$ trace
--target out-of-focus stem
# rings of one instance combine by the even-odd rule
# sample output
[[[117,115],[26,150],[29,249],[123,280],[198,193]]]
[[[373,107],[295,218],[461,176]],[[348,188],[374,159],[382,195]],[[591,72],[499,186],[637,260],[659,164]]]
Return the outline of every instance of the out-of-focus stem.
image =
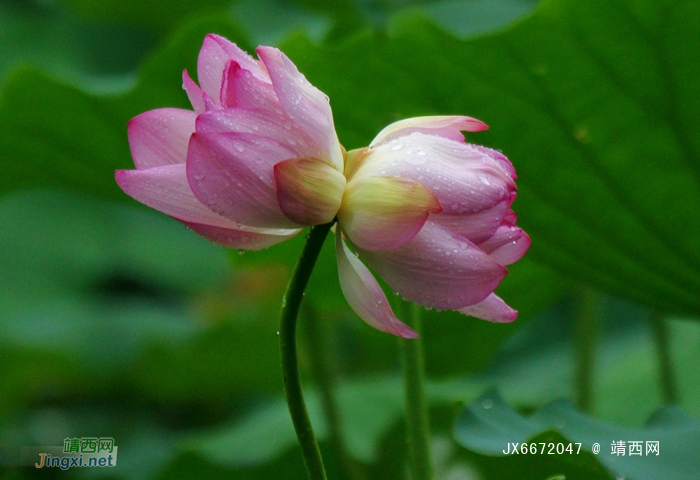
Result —
[[[593,405],[593,374],[600,316],[600,302],[599,295],[594,291],[587,288],[580,288],[575,300],[576,307],[575,309],[574,330],[576,353],[575,388],[576,402],[579,408],[584,412],[590,413]]]
[[[663,399],[666,404],[674,404],[679,401],[678,390],[673,370],[673,365],[670,348],[670,338],[668,324],[665,318],[657,312],[652,312],[651,320],[653,329],[654,337],[659,363],[660,378],[661,382]]]
[[[308,475],[309,480],[326,480],[326,475],[321,455],[304,400],[301,383],[298,362],[296,334],[297,317],[304,292],[326,237],[334,222],[312,227],[300,258],[296,266],[283,299],[279,330],[281,358],[286,399],[299,443],[301,447]]]
[[[402,358],[404,370],[405,394],[407,411],[406,416],[407,437],[409,449],[409,457],[412,480],[433,480],[433,475],[430,451],[430,434],[428,410],[424,387],[425,375],[423,344],[422,336],[415,339],[400,339]],[[422,308],[414,304],[408,304],[404,303],[403,307],[405,323],[420,335],[422,331]]]
[[[339,472],[340,480],[350,480],[356,478],[355,465],[347,452],[343,434],[341,417],[336,400],[335,387],[336,370],[333,363],[326,339],[330,337],[327,324],[319,319],[316,311],[308,301],[303,307],[303,313],[306,323],[302,330],[307,346],[313,376],[318,384],[325,416],[329,426],[330,444],[340,467]]]

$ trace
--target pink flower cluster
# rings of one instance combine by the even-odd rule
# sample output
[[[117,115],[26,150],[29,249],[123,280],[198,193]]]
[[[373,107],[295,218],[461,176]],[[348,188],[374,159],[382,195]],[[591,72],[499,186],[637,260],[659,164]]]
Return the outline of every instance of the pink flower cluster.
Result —
[[[393,123],[380,132],[368,147],[346,152],[337,139],[328,97],[308,82],[289,59],[275,47],[257,47],[258,61],[224,38],[208,34],[199,55],[197,69],[199,87],[184,71],[183,84],[194,110],[164,108],[146,112],[129,121],[129,141],[136,170],[116,171],[116,179],[121,188],[134,199],[173,217],[206,238],[230,248],[257,250],[287,240],[307,226],[336,221],[336,249],[341,287],[352,309],[374,328],[403,337],[415,337],[415,333],[395,317],[380,286],[361,258],[404,298],[428,307],[453,310],[495,322],[512,322],[518,314],[492,292],[508,272],[504,266],[519,260],[530,246],[529,236],[515,225],[516,217],[510,207],[516,196],[515,171],[508,159],[497,151],[466,143],[462,131],[475,132],[489,128],[477,119],[459,116],[419,117]]]

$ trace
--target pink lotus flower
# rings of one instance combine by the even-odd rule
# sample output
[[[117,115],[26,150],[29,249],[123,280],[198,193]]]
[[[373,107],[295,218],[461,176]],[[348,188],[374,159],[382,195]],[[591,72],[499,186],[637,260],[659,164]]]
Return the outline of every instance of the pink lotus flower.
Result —
[[[291,238],[307,226],[324,224],[337,219],[336,248],[341,288],[353,310],[374,328],[403,337],[415,337],[416,333],[395,318],[381,287],[360,258],[367,262],[393,289],[407,299],[428,307],[453,310],[495,322],[512,322],[518,314],[492,292],[508,272],[504,266],[521,259],[531,243],[529,237],[515,225],[516,217],[510,207],[516,195],[515,172],[507,158],[496,151],[466,143],[462,131],[475,132],[489,128],[474,118],[455,116],[410,118],[387,126],[366,148],[345,152],[337,138],[328,97],[311,85],[283,53],[272,47],[257,47],[258,61],[224,38],[208,34],[200,51],[197,69],[200,87],[183,71],[183,85],[195,111],[165,108],[146,112],[129,121],[129,141],[136,169],[116,171],[116,181],[129,196],[177,219],[201,235],[221,245],[239,249],[261,249]]]

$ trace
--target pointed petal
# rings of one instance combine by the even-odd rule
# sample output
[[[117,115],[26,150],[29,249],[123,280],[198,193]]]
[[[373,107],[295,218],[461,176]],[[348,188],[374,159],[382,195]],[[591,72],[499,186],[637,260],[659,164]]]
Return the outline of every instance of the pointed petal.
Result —
[[[463,116],[427,116],[425,117],[417,117],[405,119],[391,124],[384,128],[375,138],[370,144],[370,146],[375,146],[412,133],[417,132],[432,135],[436,135],[463,143],[465,139],[461,131],[476,132],[486,130],[489,128],[486,124],[474,118]]]
[[[365,147],[363,148],[356,149],[349,151],[347,151],[344,158],[344,175],[349,179],[353,178],[354,174],[362,163],[365,156],[369,149],[369,147]]]
[[[339,142],[335,131],[332,114],[328,97],[308,82],[304,75],[300,73],[295,65],[280,51],[271,47],[258,47],[256,51],[266,66],[278,98],[282,107],[289,117],[300,127],[319,145],[339,171],[343,169],[343,160]]]
[[[318,225],[330,222],[334,219],[340,207],[346,183],[345,177],[326,161],[307,157],[302,157],[283,161],[275,165],[274,170],[277,188],[277,196],[281,209],[287,217],[298,224],[307,225]]]
[[[488,155],[499,163],[503,169],[513,180],[517,179],[517,175],[513,166],[509,159],[499,151],[478,145],[469,144],[474,148]]]
[[[296,233],[300,230],[264,229],[257,229],[239,224],[212,211],[202,204],[194,195],[190,187],[186,174],[186,164],[176,164],[139,170],[120,170],[115,173],[115,178],[119,186],[130,196],[136,200],[150,207],[160,211],[185,223],[190,223],[228,229],[233,229],[256,233],[287,237]]]
[[[522,258],[529,248],[531,243],[530,237],[521,229],[515,226],[503,225],[496,230],[493,236],[484,242],[479,244],[479,248],[488,254],[493,259],[502,265],[509,265]]]
[[[432,221],[450,230],[463,236],[478,245],[478,244],[487,240],[493,235],[504,219],[510,205],[510,201],[503,201],[489,209],[474,213],[460,215],[436,214],[431,214],[429,218]]]
[[[258,233],[254,231],[245,231],[188,222],[181,222],[191,229],[196,233],[219,245],[229,248],[233,248],[241,250],[260,250],[290,239],[297,234],[301,230],[286,230],[284,234],[276,234]]]
[[[490,156],[467,144],[432,135],[426,135],[414,132],[410,135],[371,148],[364,156],[352,179],[364,176],[396,176],[412,179],[421,182],[433,191],[438,198],[445,214],[467,214],[489,209],[505,199],[509,199],[515,191],[515,184],[512,178],[506,174],[500,164]]]
[[[213,99],[219,100],[225,66],[231,60],[235,60],[241,67],[250,71],[255,75],[265,79],[266,75],[264,69],[259,62],[228,40],[217,35],[209,34],[205,38],[199,54],[197,65],[197,73],[199,82],[201,89],[205,92]]]
[[[196,126],[197,132],[236,132],[249,133],[269,138],[284,145],[294,152],[293,157],[318,157],[324,155],[315,142],[302,130],[297,126],[283,113],[276,113],[266,110],[242,108],[230,108],[206,113],[197,118]]]
[[[473,317],[498,323],[509,323],[517,320],[518,312],[510,307],[500,298],[493,293],[484,300],[474,305],[459,309],[459,312]]]
[[[231,60],[226,65],[224,69],[221,89],[220,94],[220,104],[225,108],[231,108],[236,107],[235,80],[236,73],[241,69],[240,65],[235,61]]]
[[[204,94],[202,91],[190,77],[186,69],[183,72],[183,88],[186,92],[189,100],[196,114],[202,114],[205,110],[205,105]]]
[[[443,210],[435,195],[421,183],[407,179],[395,177],[366,177],[352,181],[348,184],[338,216],[338,220],[350,240],[360,248],[373,251],[397,248],[405,244],[419,233],[430,213],[437,213]]]
[[[351,308],[367,323],[378,330],[405,338],[417,338],[418,334],[397,319],[394,315],[384,293],[376,280],[364,264],[354,256],[343,242],[341,232],[337,228],[336,233],[336,251],[341,289]]]
[[[139,115],[128,122],[128,139],[135,166],[139,169],[186,162],[189,139],[195,128],[196,113],[192,111],[173,108],[163,108],[161,109],[151,110]]]
[[[497,286],[508,271],[492,259],[472,243],[462,237],[428,221],[420,232],[408,243],[397,249],[375,252],[358,249],[360,255],[391,287],[405,298],[419,304],[440,309],[456,309],[477,303],[485,299]]]
[[[204,133],[196,132],[191,138],[187,161],[187,176],[195,196],[210,209],[236,222],[260,228],[295,228],[299,226],[288,219],[280,209],[277,199],[273,168],[276,163],[295,156],[294,152],[287,147],[271,139],[247,133]]]
[[[284,114],[274,89],[268,78],[266,79],[261,79],[257,77],[249,71],[241,68],[229,72],[227,79],[228,97],[228,102],[240,108],[250,108],[261,109],[271,111],[277,114]],[[291,119],[287,121],[291,124]]]

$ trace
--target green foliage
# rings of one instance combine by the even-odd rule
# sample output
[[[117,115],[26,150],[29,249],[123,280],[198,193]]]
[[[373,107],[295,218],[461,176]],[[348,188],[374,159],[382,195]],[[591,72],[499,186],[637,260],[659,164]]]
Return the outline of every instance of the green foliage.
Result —
[[[4,78],[18,64],[35,64],[61,78],[98,91],[109,91],[127,86],[130,79],[128,75],[137,68],[144,54],[155,42],[155,36],[144,29],[129,25],[83,21],[68,9],[56,3],[27,0],[14,2],[8,1],[0,2],[0,43],[4,46],[0,51],[0,78]]]
[[[509,407],[496,392],[488,392],[467,408],[457,423],[455,433],[457,440],[466,448],[484,455],[500,456],[507,452],[511,444],[536,443],[536,456],[542,454],[542,446],[537,442],[554,442],[555,447],[561,441],[566,447],[570,442],[583,444],[579,454],[575,444],[573,453],[567,452],[562,453],[578,463],[580,468],[593,469],[592,464],[598,461],[615,475],[641,480],[676,479],[695,479],[697,465],[696,452],[700,445],[700,422],[688,416],[675,407],[665,407],[654,414],[643,428],[622,427],[604,423],[586,416],[564,401],[553,402],[546,405],[529,418],[524,418]],[[641,441],[642,449],[641,456],[628,454],[630,441]],[[625,455],[612,454],[612,443],[623,441]],[[647,441],[659,441],[659,454],[647,453]],[[597,442],[601,450],[593,457],[590,453]],[[551,431],[559,433],[558,437],[553,438],[545,432]]]
[[[478,405],[494,405],[494,398],[487,396],[477,400],[481,392],[495,386],[516,406],[526,408],[533,408],[553,398],[571,396],[574,365],[566,344],[568,337],[560,324],[563,319],[551,314],[533,321],[518,332],[513,341],[500,350],[492,368],[480,374],[429,381],[427,385],[428,400],[433,409],[473,401]],[[597,360],[600,366],[594,382],[596,397],[596,413],[611,422],[634,425],[640,422],[660,406],[659,392],[649,374],[654,368],[654,350],[642,323],[638,319],[624,329],[610,331],[604,336]],[[197,452],[213,463],[240,468],[249,467],[273,461],[295,445],[295,437],[283,398],[278,399],[251,412],[239,421],[188,439],[182,446],[184,450]],[[403,389],[399,378],[391,376],[368,379],[343,380],[338,386],[337,396],[349,453],[360,462],[373,463],[379,459],[382,443],[391,428],[400,421],[404,407]],[[677,365],[683,365],[697,357],[700,329],[697,325],[674,321],[672,331],[677,339],[674,360]],[[506,437],[512,442],[522,442],[544,431],[538,422],[523,433],[525,440],[515,435],[524,423],[518,420],[510,422],[515,414],[506,412],[499,420],[511,428],[486,445],[507,445]],[[678,373],[685,400],[683,406],[696,414],[699,410],[696,400],[700,395],[700,385],[694,372],[684,369]],[[307,399],[310,414],[320,440],[327,440],[328,432],[318,392],[308,388]],[[633,312],[625,312],[625,305],[613,304],[607,307],[611,318],[620,318]],[[483,443],[488,441],[487,430],[474,427],[470,431],[474,435],[484,431]],[[597,441],[607,449],[613,438],[600,437]],[[473,452],[484,454],[493,452],[469,446]],[[630,431],[632,427],[620,426],[622,432]],[[503,403],[498,396],[497,413]],[[651,434],[644,437],[655,441]]]
[[[66,4],[70,6],[85,17],[103,20],[143,24],[158,30],[166,30],[191,15],[214,11],[220,12],[232,4],[234,0],[200,0],[196,2],[185,0],[163,0],[151,2],[147,2],[136,0],[61,0]]]

